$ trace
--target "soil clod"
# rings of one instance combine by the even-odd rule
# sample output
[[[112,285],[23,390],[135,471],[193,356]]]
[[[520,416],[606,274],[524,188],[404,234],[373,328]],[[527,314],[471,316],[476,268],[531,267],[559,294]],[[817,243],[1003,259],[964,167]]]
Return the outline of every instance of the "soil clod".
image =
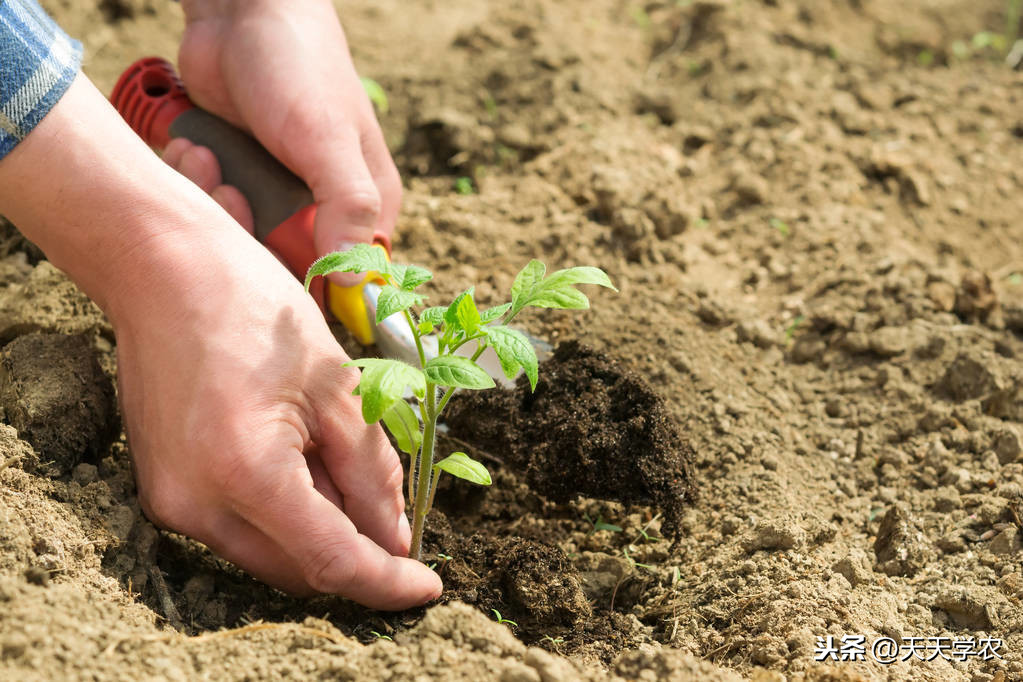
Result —
[[[691,466],[693,451],[664,406],[663,400],[640,376],[628,370],[610,356],[572,341],[559,345],[552,358],[543,364],[535,394],[522,379],[514,390],[456,395],[445,418],[453,435],[501,457],[513,468],[523,472],[530,487],[554,502],[568,502],[579,495],[631,504],[655,505],[665,516],[665,533],[678,533],[677,521],[694,494]]]

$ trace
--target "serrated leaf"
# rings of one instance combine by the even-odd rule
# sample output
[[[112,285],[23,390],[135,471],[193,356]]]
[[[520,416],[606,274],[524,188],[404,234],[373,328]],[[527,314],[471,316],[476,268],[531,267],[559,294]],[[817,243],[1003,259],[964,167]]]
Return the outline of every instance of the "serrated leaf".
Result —
[[[481,368],[469,359],[461,356],[443,355],[429,360],[423,370],[428,381],[445,386],[473,389],[483,389],[495,387],[495,381]]]
[[[463,452],[453,452],[452,454],[435,464],[433,469],[444,471],[458,478],[480,485],[492,485],[491,475],[483,464],[471,458]]]
[[[444,315],[447,309],[446,307],[440,306],[435,306],[423,310],[419,317],[420,321],[429,323],[436,327],[441,325],[444,320]]]
[[[609,277],[601,269],[589,266],[583,266],[559,270],[532,286],[531,290],[521,295],[514,308],[516,312],[523,307],[530,306],[545,308],[576,309],[584,309],[589,307],[589,301],[586,295],[574,288],[577,284],[593,284],[617,290],[613,285]]]
[[[474,293],[474,287],[471,287],[457,296],[448,307],[445,311],[443,320],[449,329],[462,329],[459,318],[459,308],[463,303],[466,298],[471,300]]]
[[[499,359],[505,375],[510,379],[514,378],[520,366],[529,380],[531,389],[535,390],[538,377],[538,361],[535,349],[523,333],[515,329],[504,326],[491,326],[486,329],[489,345],[493,348]]]
[[[414,456],[418,451],[422,441],[422,435],[419,421],[411,407],[403,400],[398,400],[382,415],[382,421],[395,438],[399,449],[408,454]]]
[[[425,268],[421,268],[416,265],[407,265],[398,285],[407,291],[410,291],[419,285],[427,283],[434,278],[434,274]]]
[[[456,300],[454,313],[458,326],[469,336],[477,333],[480,327],[481,319],[478,309],[473,299],[473,289],[470,289]]]
[[[511,291],[512,297],[512,310],[516,313],[527,304],[526,301],[532,293],[535,286],[542,281],[546,271],[546,266],[540,261],[533,259],[518,273],[513,283]]]
[[[481,324],[487,324],[501,318],[511,307],[512,303],[507,303],[487,309],[480,314],[481,320]]]
[[[433,277],[432,273],[428,270],[419,266],[398,264],[391,263],[389,266],[389,273],[393,279],[393,283],[400,288],[407,291],[412,291]]]
[[[414,292],[403,290],[389,284],[382,287],[377,301],[376,322],[379,323],[391,315],[406,310],[414,305],[422,304],[422,297]]]
[[[318,259],[310,266],[305,279],[305,287],[307,291],[313,278],[319,275],[325,275],[335,272],[352,272],[359,273],[375,271],[380,272],[387,272],[388,263],[385,252],[382,248],[368,244],[360,243],[347,251],[330,253]]]
[[[398,360],[374,358],[364,358],[347,362],[344,366],[354,366],[362,369],[359,391],[362,403],[362,414],[365,421],[370,424],[380,420],[385,412],[401,398],[406,387],[411,387],[414,393],[421,394],[425,392],[427,378],[421,370]]]

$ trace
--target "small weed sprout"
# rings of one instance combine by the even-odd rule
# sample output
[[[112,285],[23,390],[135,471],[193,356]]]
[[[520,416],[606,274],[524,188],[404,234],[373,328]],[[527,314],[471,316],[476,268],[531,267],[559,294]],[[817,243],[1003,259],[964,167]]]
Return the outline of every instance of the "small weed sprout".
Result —
[[[377,303],[376,319],[378,323],[393,315],[402,315],[412,333],[418,354],[419,367],[394,359],[365,358],[345,363],[363,370],[355,393],[361,397],[362,416],[368,425],[381,420],[394,437],[399,449],[409,455],[408,496],[413,513],[410,558],[420,559],[425,519],[433,504],[439,478],[444,472],[480,485],[491,485],[491,477],[485,466],[462,452],[454,452],[439,460],[434,459],[438,419],[456,389],[493,389],[495,380],[476,362],[487,347],[493,349],[507,378],[514,378],[521,368],[534,391],[538,380],[538,358],[527,336],[508,325],[525,307],[565,309],[588,309],[590,300],[575,286],[588,283],[616,290],[606,273],[597,267],[573,267],[547,274],[545,264],[533,259],[517,275],[512,285],[510,302],[480,311],[473,300],[474,288],[466,289],[451,304],[414,311],[425,299],[415,290],[433,277],[431,272],[419,266],[390,263],[383,248],[360,243],[348,251],[327,254],[309,268],[305,282],[307,291],[313,278],[335,272],[374,273],[383,282]],[[437,356],[428,360],[423,341],[430,334],[437,334]],[[408,387],[419,402],[419,416],[402,397]],[[454,354],[466,344],[476,344],[471,358]]]
[[[454,189],[457,194],[465,196],[474,194],[475,190],[473,182],[471,178],[466,176],[462,176],[457,178],[454,182]]]
[[[769,222],[770,226],[781,234],[782,237],[788,237],[791,233],[791,227],[785,222],[778,218],[771,218]]]
[[[390,636],[382,634],[374,630],[370,630],[370,634],[374,635],[376,639],[380,639],[384,640],[393,641],[393,640]]]
[[[797,332],[806,320],[805,315],[798,315],[785,329],[785,335],[786,343],[791,343],[794,339]]]
[[[650,571],[656,571],[655,567],[651,565],[638,562],[631,556],[630,552],[630,548],[625,548],[623,551],[623,554],[626,559],[631,567],[635,568],[637,567],[644,568]],[[631,549],[634,551],[635,549],[633,546]]]
[[[596,532],[600,531],[621,532],[623,529],[619,526],[605,522],[603,519],[602,515],[598,515],[597,521],[593,521],[588,514],[584,514],[584,518],[591,524],[592,528],[587,535],[592,535]]]
[[[648,522],[644,526],[638,530],[638,534],[634,538],[631,544],[638,542],[640,538],[647,543],[651,543],[663,539],[650,533],[649,529],[653,523],[659,519],[662,514],[658,513]]]
[[[376,109],[382,115],[386,115],[389,111],[389,101],[385,91],[379,83],[372,79],[367,77],[361,77],[360,80],[364,90]]]
[[[491,609],[495,616],[497,623],[502,624],[508,625],[512,627],[518,627],[517,623],[511,620],[503,618],[500,612],[495,609]]]

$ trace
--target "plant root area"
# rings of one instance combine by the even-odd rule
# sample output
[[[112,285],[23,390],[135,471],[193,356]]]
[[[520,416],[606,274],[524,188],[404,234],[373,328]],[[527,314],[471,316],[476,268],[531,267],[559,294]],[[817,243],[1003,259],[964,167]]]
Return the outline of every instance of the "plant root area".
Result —
[[[435,270],[435,301],[474,285],[481,306],[504,302],[515,274],[531,257],[557,268],[586,264],[606,269],[621,292],[593,291],[589,312],[529,311],[517,322],[554,348],[535,394],[525,386],[453,399],[440,451],[463,450],[486,463],[495,480],[488,489],[446,479],[426,534],[426,555],[447,586],[439,603],[400,613],[372,612],[340,598],[295,599],[266,587],[187,538],[155,529],[140,511],[116,401],[116,339],[102,313],[9,224],[0,226],[0,680],[140,679],[503,680],[881,681],[1007,682],[1023,678],[1023,77],[978,35],[1006,30],[1003,0],[704,0],[642,3],[623,0],[512,0],[455,4],[418,0],[352,0],[338,3],[359,72],[380,82],[391,102],[379,119],[406,185],[394,256]],[[108,93],[125,66],[145,55],[175,56],[183,22],[177,2],[44,0],[46,8],[86,47],[86,73]],[[912,643],[998,641],[997,656],[914,655]],[[867,655],[817,660],[820,642],[862,635]],[[870,650],[883,637],[904,647],[897,661],[882,665]],[[363,352],[339,329],[338,339],[352,354]]]

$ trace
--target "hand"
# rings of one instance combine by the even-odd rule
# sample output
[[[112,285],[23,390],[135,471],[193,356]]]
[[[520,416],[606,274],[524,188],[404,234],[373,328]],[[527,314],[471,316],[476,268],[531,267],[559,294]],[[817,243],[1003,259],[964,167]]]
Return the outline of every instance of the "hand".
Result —
[[[358,381],[315,304],[290,273],[203,192],[155,158],[83,75],[79,75],[58,103],[16,148],[0,161],[0,201],[8,217],[106,311],[117,336],[119,392],[143,509],[158,525],[190,535],[268,583],[296,593],[335,592],[375,608],[397,609],[419,604],[440,595],[441,579],[424,565],[404,557],[411,535],[404,514],[401,464],[379,427],[364,425],[357,400],[349,394]]]
[[[119,379],[141,503],[151,521],[198,539],[268,583],[294,593],[326,592],[342,594],[377,609],[406,608],[440,595],[440,579],[421,563],[391,555],[407,555],[410,532],[404,512],[401,463],[378,426],[364,425],[357,400],[350,395],[359,378],[354,370],[341,367],[347,358],[327,328],[318,308],[291,275],[262,248],[236,227],[230,232],[202,235],[193,242],[182,236],[174,248],[183,255],[169,284],[176,300],[155,308],[148,302],[122,318],[117,327]]]
[[[314,239],[320,255],[372,240],[375,230],[391,236],[401,201],[401,183],[369,101],[356,74],[336,12],[329,0],[300,0],[284,3],[267,0],[185,0],[186,29],[179,53],[179,69],[191,98],[201,107],[251,132],[268,150],[308,184],[318,205]],[[237,220],[251,231],[251,214],[243,197],[233,188],[223,186],[218,164],[210,151],[177,139],[165,150],[165,160],[211,194]],[[335,277],[339,283],[348,283],[343,275]]]

